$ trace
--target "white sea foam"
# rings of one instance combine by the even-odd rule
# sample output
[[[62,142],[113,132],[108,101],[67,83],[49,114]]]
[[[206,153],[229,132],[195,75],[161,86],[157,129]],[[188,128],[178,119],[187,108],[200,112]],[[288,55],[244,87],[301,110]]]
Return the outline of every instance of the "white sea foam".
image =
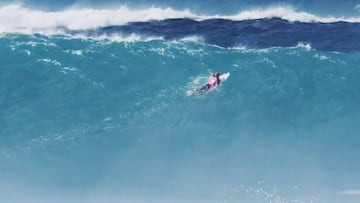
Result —
[[[107,42],[123,42],[127,43],[141,41],[145,42],[149,41],[160,40],[164,40],[163,37],[151,36],[144,36],[137,34],[131,33],[133,34],[127,35],[115,34],[107,35],[105,34],[97,36],[87,36],[83,34],[78,34],[70,36],[68,37],[82,39],[87,40],[91,40]]]
[[[196,14],[187,9],[183,10],[176,10],[172,8],[160,8],[152,7],[144,9],[131,9],[125,6],[120,6],[116,8],[108,9],[80,8],[70,8],[60,11],[46,11],[29,9],[20,4],[11,4],[0,7],[0,33],[9,32],[34,33],[46,33],[57,34],[61,28],[74,29],[72,30],[92,29],[112,25],[122,25],[131,22],[137,21],[160,20],[171,18],[190,18],[196,20],[204,20],[214,18],[218,18],[234,20],[241,20],[277,17],[291,21],[313,22],[324,22],[326,23],[339,21],[354,22],[360,22],[360,17],[348,17],[350,18],[329,16],[324,17],[301,11],[297,11],[290,7],[285,6],[281,6],[259,9],[253,9],[242,11],[233,15],[206,15]]]
[[[308,51],[310,51],[312,49],[311,44],[302,42],[299,42],[295,48],[303,48]]]
[[[238,52],[247,53],[264,53],[275,52],[279,50],[280,49],[284,49],[284,47],[277,47],[277,46],[266,48],[249,48],[245,46],[240,46],[242,45],[238,46],[237,46],[229,48],[227,49],[233,50]],[[296,45],[297,46],[287,47],[287,49],[292,50],[298,50],[311,51],[312,49],[311,44],[301,42]],[[295,54],[295,51],[294,53],[290,52],[289,55]],[[220,46],[219,48],[221,48]]]
[[[180,41],[189,42],[203,43],[205,40],[204,41],[203,37],[199,36],[187,36],[189,37],[185,37],[181,39],[180,40]]]
[[[360,4],[359,4],[355,6],[354,9],[359,12],[360,12]]]
[[[360,190],[352,189],[348,190],[342,191],[340,191],[340,194],[349,195],[353,195],[360,196]]]
[[[123,6],[116,9],[93,9],[89,8],[77,9],[69,9],[62,11],[58,11],[52,12],[48,11],[32,10],[24,7],[18,4],[9,5],[0,7],[0,32],[26,32],[49,31],[60,27],[64,27],[68,29],[80,30],[81,29],[91,29],[111,25],[120,25],[135,21],[147,21],[153,19],[160,20],[168,18],[196,18],[196,16],[187,10],[179,11],[169,8],[164,9],[151,7],[153,8],[137,10],[133,10]]]
[[[219,16],[217,17],[222,18],[234,20],[257,19],[277,17],[290,21],[311,22],[319,22],[328,23],[341,21],[348,22],[360,22],[360,17],[348,17],[350,18],[341,17],[327,16],[325,17],[321,16],[317,16],[313,14],[301,11],[297,11],[292,8],[288,6],[279,6],[275,7],[271,7],[266,9],[254,9],[246,11],[242,11],[235,15],[225,16]]]
[[[144,36],[136,34],[131,34],[129,35],[103,35],[95,37],[92,37],[92,39],[97,40],[108,40],[116,42],[126,42],[143,41],[148,41],[159,40],[163,40],[163,38],[162,37]]]
[[[43,62],[53,64],[55,66],[61,66],[61,63],[58,61],[47,58],[44,58],[36,60],[39,62]]]

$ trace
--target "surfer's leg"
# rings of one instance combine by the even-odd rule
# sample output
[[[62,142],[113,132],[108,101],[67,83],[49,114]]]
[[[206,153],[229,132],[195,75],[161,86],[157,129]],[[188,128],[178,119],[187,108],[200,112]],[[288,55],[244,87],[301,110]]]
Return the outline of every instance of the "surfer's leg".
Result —
[[[195,90],[197,92],[204,92],[210,89],[210,85],[208,84],[204,85],[204,86],[200,88]]]

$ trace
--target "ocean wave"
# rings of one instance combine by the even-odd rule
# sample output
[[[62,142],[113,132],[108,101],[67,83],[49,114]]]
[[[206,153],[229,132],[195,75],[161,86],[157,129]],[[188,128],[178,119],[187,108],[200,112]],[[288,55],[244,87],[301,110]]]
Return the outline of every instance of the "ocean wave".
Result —
[[[240,21],[245,20],[269,18],[275,17],[290,21],[309,22],[321,22],[326,23],[342,21],[351,23],[360,22],[360,16],[351,17],[319,16],[309,13],[295,10],[290,6],[280,6],[265,8],[257,8],[241,11],[233,15],[209,15],[197,14],[188,9],[182,10],[178,10],[171,8],[162,8],[152,7],[144,9],[132,9],[125,6],[120,6],[114,9],[73,8],[69,8],[61,11],[45,11],[28,8],[20,4],[11,4],[0,7],[0,33],[9,32],[34,33],[53,33],[60,28],[64,28],[74,30],[80,30],[93,29],[113,25],[123,25],[132,22],[143,22],[151,20],[161,20],[173,18],[188,18],[200,21],[210,19],[224,19]]]
[[[302,39],[286,48],[257,49],[252,53],[245,53],[228,48],[206,44],[197,44],[200,35],[179,36],[184,42],[170,40],[130,43],[111,43],[111,34],[108,41],[95,41],[69,38],[65,36],[54,36],[5,34],[0,40],[1,64],[0,82],[2,98],[0,109],[3,128],[0,133],[0,148],[1,179],[5,180],[0,195],[7,202],[21,202],[26,197],[29,202],[49,203],[65,197],[66,202],[143,202],[151,200],[159,202],[324,202],[337,198],[338,202],[357,202],[359,188],[355,187],[359,178],[357,157],[348,154],[360,154],[360,149],[352,143],[359,142],[360,96],[358,92],[360,72],[357,65],[360,61],[359,53],[334,53],[317,51],[317,43]],[[213,91],[196,97],[185,97],[186,90],[200,87],[207,82],[210,72],[231,72],[230,78]],[[252,49],[251,44],[242,43],[243,49]],[[276,20],[275,25],[293,24]],[[31,56],[24,55],[23,50],[30,50]],[[144,37],[133,35],[131,41]],[[12,183],[22,186],[12,188]],[[221,162],[217,168],[212,166]],[[13,195],[9,198],[10,189]],[[216,21],[220,24],[226,21]]]

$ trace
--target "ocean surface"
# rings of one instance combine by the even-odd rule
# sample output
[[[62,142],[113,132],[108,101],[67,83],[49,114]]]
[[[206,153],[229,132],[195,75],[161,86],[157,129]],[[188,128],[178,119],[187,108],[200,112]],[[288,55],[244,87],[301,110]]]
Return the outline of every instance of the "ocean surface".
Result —
[[[360,0],[330,1],[321,0],[257,1],[214,0],[194,1],[127,0],[119,1],[70,0],[55,2],[48,0],[26,0],[22,1],[1,1],[0,9],[0,203],[9,203],[240,203],[360,203]],[[217,88],[206,93],[189,97],[184,92],[205,85],[210,74],[215,71],[232,73],[230,77]]]

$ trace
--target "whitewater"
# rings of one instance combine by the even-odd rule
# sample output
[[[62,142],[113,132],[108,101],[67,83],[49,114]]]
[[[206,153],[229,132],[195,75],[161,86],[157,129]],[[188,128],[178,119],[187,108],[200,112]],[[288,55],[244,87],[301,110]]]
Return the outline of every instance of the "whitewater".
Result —
[[[49,11],[33,10],[25,7],[20,4],[12,4],[0,7],[0,32],[23,32],[28,33],[45,31],[49,32],[51,31],[55,32],[57,28],[63,27],[74,30],[85,29],[89,29],[113,25],[119,25],[134,22],[154,20],[161,20],[175,18],[189,18],[197,20],[216,19],[226,19],[239,21],[244,20],[271,18],[276,17],[291,21],[310,22],[321,22],[326,23],[342,21],[345,22],[360,22],[360,17],[357,16],[353,17],[317,16],[310,13],[295,10],[289,6],[276,6],[262,9],[256,8],[249,10],[245,10],[232,15],[222,15],[216,14],[210,15],[193,13],[189,9],[179,10],[175,10],[170,7],[167,8],[153,7],[145,9],[133,9],[126,6],[121,6],[115,9],[74,8],[70,8],[60,11]]]
[[[306,1],[273,2],[229,1],[221,3],[210,0],[204,1],[207,7],[197,2],[123,1],[119,3],[110,0],[101,5],[92,1],[71,1],[57,2],[28,0],[21,2],[0,3],[0,202],[23,203],[97,203],[104,202],[115,203],[166,202],[213,203],[218,202],[281,203],[290,202],[315,203],[360,202],[360,149],[359,125],[360,119],[360,22],[358,1],[349,1],[340,5],[334,1],[313,3]],[[210,74],[215,71],[232,73],[229,79],[212,91],[191,97],[186,96],[186,91],[205,85]]]

